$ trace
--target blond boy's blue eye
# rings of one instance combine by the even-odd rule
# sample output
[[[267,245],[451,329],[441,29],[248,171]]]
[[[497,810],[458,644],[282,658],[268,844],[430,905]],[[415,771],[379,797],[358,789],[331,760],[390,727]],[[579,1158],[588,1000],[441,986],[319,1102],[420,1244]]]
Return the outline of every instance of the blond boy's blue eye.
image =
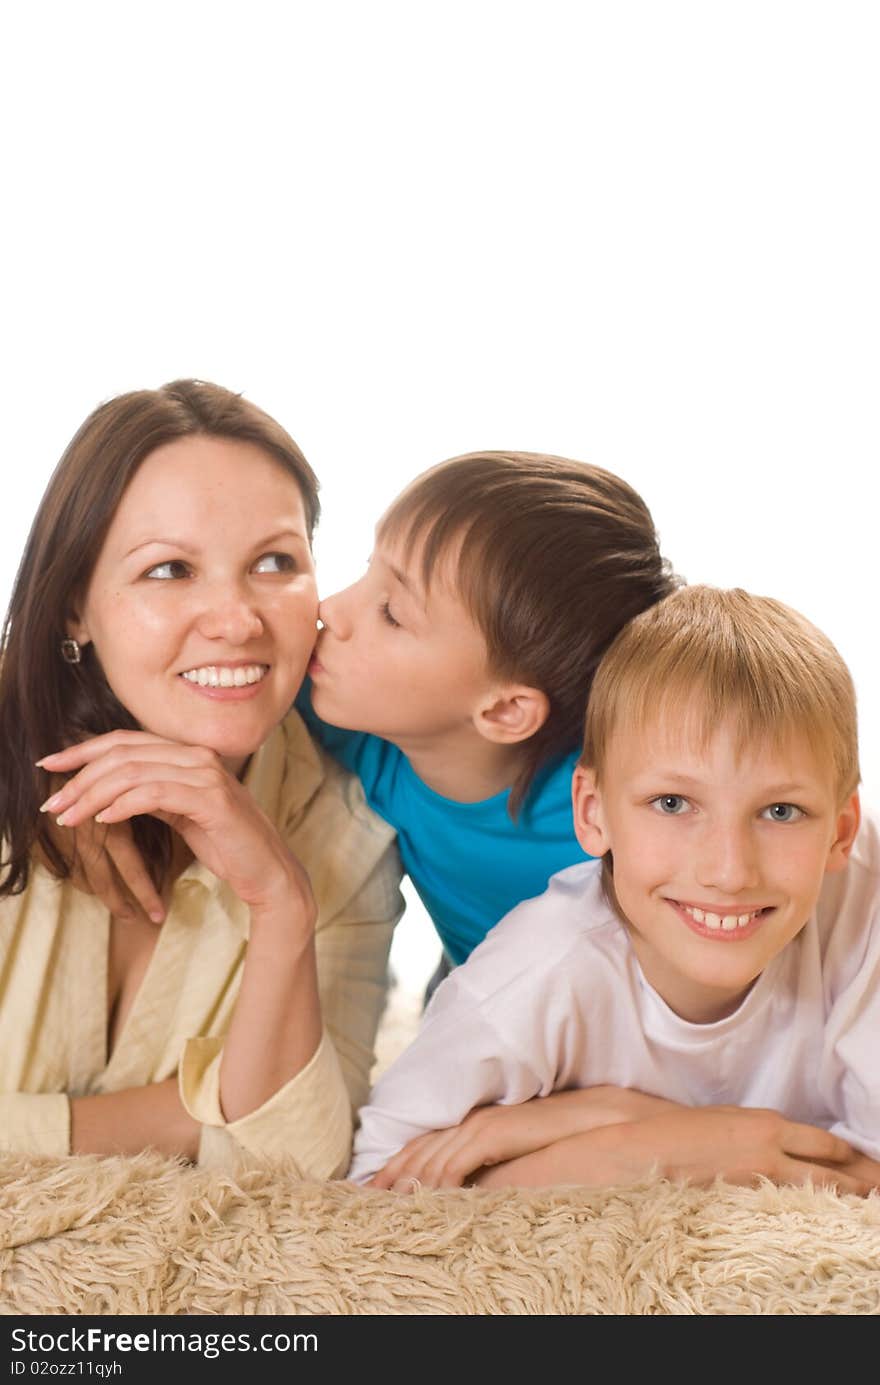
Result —
[[[777,803],[768,806],[761,815],[770,820],[782,823],[793,822],[804,816],[803,810],[792,804],[786,803]]]
[[[661,814],[670,816],[679,815],[688,810],[688,800],[680,795],[669,794],[659,796],[652,800],[652,806]]]

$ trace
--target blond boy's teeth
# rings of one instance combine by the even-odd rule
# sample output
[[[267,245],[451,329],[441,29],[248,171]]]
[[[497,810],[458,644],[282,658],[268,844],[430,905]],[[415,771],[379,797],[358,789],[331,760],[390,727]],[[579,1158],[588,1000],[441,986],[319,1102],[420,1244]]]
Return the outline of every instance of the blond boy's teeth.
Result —
[[[255,664],[248,666],[240,666],[235,668],[211,666],[203,666],[185,671],[180,675],[188,681],[203,687],[242,687],[261,681],[268,671],[268,665]]]
[[[737,915],[728,914],[723,916],[710,912],[706,912],[699,908],[685,905],[680,906],[697,922],[712,930],[725,931],[732,931],[738,927],[744,927],[761,913],[761,909]]]

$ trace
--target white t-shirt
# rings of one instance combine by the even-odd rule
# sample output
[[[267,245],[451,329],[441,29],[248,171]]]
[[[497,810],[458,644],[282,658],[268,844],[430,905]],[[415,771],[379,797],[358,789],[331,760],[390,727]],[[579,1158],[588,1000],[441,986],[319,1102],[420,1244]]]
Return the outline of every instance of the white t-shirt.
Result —
[[[826,876],[815,912],[797,937],[767,966],[734,1014],[703,1025],[681,1019],[646,981],[625,930],[602,891],[600,862],[588,861],[557,873],[544,894],[515,907],[437,990],[415,1041],[380,1079],[362,1111],[349,1178],[365,1182],[415,1135],[458,1124],[474,1107],[491,1103],[515,1104],[562,1089],[614,1083],[693,1106],[724,1104],[775,1109],[793,1120],[830,1129],[870,1156],[880,1160],[880,834],[876,820],[864,819],[846,870]]]

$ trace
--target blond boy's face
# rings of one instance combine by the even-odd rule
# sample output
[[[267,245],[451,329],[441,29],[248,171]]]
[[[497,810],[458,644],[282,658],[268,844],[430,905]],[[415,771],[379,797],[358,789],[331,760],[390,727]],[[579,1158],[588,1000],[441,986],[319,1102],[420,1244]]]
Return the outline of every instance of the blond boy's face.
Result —
[[[332,725],[367,732],[393,741],[409,753],[450,740],[471,728],[474,711],[491,687],[485,641],[464,605],[441,573],[426,593],[419,572],[417,552],[407,563],[400,544],[378,541],[368,569],[359,581],[321,603],[319,615],[324,625],[309,670],[313,682],[312,703],[317,714]]]
[[[638,732],[613,734],[600,787],[591,771],[577,769],[573,785],[574,820],[580,844],[594,856],[612,851],[614,891],[646,979],[679,1015],[694,1022],[710,1022],[732,1012],[768,963],[799,933],[813,911],[825,873],[844,868],[860,817],[856,793],[841,805],[828,766],[817,758],[805,736],[787,745],[759,745],[738,757],[732,726],[722,725],[704,750],[682,730],[656,724]]]

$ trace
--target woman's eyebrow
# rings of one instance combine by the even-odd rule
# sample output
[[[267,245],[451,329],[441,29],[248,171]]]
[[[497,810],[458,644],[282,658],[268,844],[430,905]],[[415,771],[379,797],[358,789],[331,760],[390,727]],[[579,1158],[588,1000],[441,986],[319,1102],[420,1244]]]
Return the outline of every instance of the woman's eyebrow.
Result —
[[[188,541],[172,536],[143,538],[124,553],[123,557],[127,558],[144,547],[160,545],[177,549],[184,553],[193,555],[199,553],[199,548]],[[254,549],[264,548],[281,540],[288,539],[296,539],[308,545],[308,539],[305,533],[297,528],[292,527],[279,530],[254,542],[250,547]]]

